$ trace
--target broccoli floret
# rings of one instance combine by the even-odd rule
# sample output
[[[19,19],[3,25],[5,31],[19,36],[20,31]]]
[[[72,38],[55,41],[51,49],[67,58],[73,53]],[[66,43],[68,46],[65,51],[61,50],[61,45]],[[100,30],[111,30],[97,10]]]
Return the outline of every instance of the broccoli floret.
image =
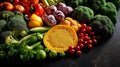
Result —
[[[0,59],[6,58],[5,57],[6,54],[5,51],[1,50],[0,53]]]
[[[5,50],[1,50],[4,51],[5,51],[5,52],[7,56],[6,57],[10,59],[10,58],[14,59],[17,58],[23,61],[28,61],[33,58],[35,58],[35,56],[38,50],[42,50],[44,47],[45,46],[41,45],[41,39],[40,38],[44,37],[42,35],[44,34],[36,33],[29,34],[22,38],[18,40],[17,38],[16,40],[16,34],[20,34],[18,33],[17,33],[14,31],[12,31],[10,35],[7,36],[5,44],[8,44],[6,45],[5,46]],[[1,51],[1,58],[2,56],[3,55],[4,55]]]
[[[5,20],[0,20],[0,32],[1,32],[7,23]]]
[[[14,58],[18,56],[15,55],[18,55],[18,50],[20,49],[16,48],[20,46],[19,45],[18,43],[15,43],[11,44],[0,44],[0,58],[5,59],[9,59],[9,60]]]
[[[6,44],[19,43],[19,40],[14,37],[14,33],[12,32],[6,37],[5,42]]]
[[[20,52],[20,59],[23,61],[27,61],[35,57],[36,51],[33,49],[40,46],[38,45],[41,45],[41,42],[38,42],[30,45],[24,44],[20,50],[21,54]]]
[[[22,17],[23,16],[18,15],[16,15],[12,17],[11,16],[7,24],[7,27],[11,30],[24,30],[28,32],[29,30],[28,31],[27,25],[25,21]]]
[[[27,61],[33,58],[35,58],[36,54],[38,51],[38,50],[42,50],[44,47],[45,46],[41,45],[41,42],[43,38],[43,34],[37,33],[32,33],[34,34],[30,34],[26,36],[20,40],[20,43],[26,43],[21,47],[23,48],[19,50],[21,50],[20,53],[21,51],[20,55],[20,59],[24,61]]]
[[[83,0],[83,1],[82,5],[87,6],[93,10],[95,14],[98,14],[98,12],[101,7],[102,6],[106,4],[106,0]]]
[[[66,5],[68,5],[74,8],[82,4],[83,0],[65,0]]]
[[[4,52],[5,46],[4,44],[0,44],[0,59],[1,59],[5,58],[6,54],[5,50]]]
[[[92,28],[92,29],[96,34],[101,36],[101,38],[104,38],[102,39],[110,37],[113,33],[114,31],[114,25],[110,19],[108,19],[110,18],[104,15],[97,15],[92,19],[92,23],[91,21],[90,25]]]
[[[43,38],[43,34],[37,33],[33,33],[31,34],[30,34],[26,36],[19,40],[21,41],[18,42],[26,42],[28,44],[34,43],[38,41],[39,40],[40,42]]]
[[[111,2],[115,4],[116,8],[119,9],[120,7],[120,0],[106,0],[107,2]]]
[[[16,15],[19,15],[23,17],[24,19],[24,16],[22,12],[18,11],[14,11],[15,16]]]
[[[1,19],[4,20],[8,21],[10,17],[16,16],[15,15],[13,12],[9,11],[3,11],[1,12],[0,13],[0,21]]]
[[[8,44],[16,43],[20,43],[20,40],[24,37],[22,35],[25,33],[20,33],[24,31],[25,30],[21,31],[17,30],[15,31],[9,31],[7,35],[5,37],[4,35],[5,41],[5,43]]]
[[[77,20],[80,22],[78,23],[84,23],[89,24],[89,21],[94,17],[94,13],[93,10],[86,6],[80,6],[76,7],[72,13],[72,17]]]
[[[115,25],[117,21],[117,17],[118,13],[116,8],[114,4],[110,2],[107,2],[105,6],[104,4],[100,9],[99,12],[100,14],[108,16],[112,21],[114,25]]]
[[[7,36],[12,32],[10,31],[2,31],[0,34],[0,44],[6,43],[5,42],[5,40]]]

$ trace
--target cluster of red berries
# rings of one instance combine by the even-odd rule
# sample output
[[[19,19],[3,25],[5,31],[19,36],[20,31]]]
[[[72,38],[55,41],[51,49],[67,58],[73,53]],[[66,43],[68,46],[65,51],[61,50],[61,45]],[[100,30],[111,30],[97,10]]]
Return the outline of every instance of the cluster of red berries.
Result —
[[[82,50],[85,46],[86,49],[86,46],[89,50],[90,49],[94,46],[92,45],[97,43],[97,39],[101,38],[100,37],[95,35],[95,33],[93,32],[91,27],[86,25],[87,24],[82,24],[82,25],[78,33],[78,45],[77,46],[73,48],[71,45],[69,48],[69,52],[70,54],[74,54],[81,55],[82,51],[81,53],[81,48]]]

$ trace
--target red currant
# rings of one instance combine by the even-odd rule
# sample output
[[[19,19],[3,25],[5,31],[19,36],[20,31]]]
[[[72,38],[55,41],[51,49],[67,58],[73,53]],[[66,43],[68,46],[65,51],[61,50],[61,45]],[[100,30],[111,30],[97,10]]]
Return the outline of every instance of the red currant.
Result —
[[[92,40],[90,39],[86,42],[88,42],[88,44],[92,44]]]
[[[89,33],[92,29],[90,26],[87,26],[86,29]]]
[[[89,43],[86,41],[84,41],[83,44],[86,45]]]
[[[86,29],[81,29],[81,33],[85,33],[86,31]]]
[[[75,48],[75,50],[80,50],[80,46],[78,44]]]
[[[79,43],[83,43],[84,42],[82,38],[80,38],[79,41]]]
[[[87,25],[86,24],[82,24],[81,29],[83,29],[87,27]]]
[[[79,50],[78,49],[76,53],[78,54],[76,55],[81,55],[82,52]]]
[[[95,33],[93,31],[88,34],[91,36],[93,36]]]
[[[97,37],[94,35],[90,37],[93,39],[95,39]]]
[[[73,46],[69,46],[69,50],[75,48]]]
[[[87,36],[87,35],[82,38],[85,40],[91,39],[89,37],[89,36]]]
[[[79,44],[80,48],[83,48],[85,46],[81,43]]]
[[[74,54],[75,52],[75,50],[74,49],[70,49],[69,52],[70,54]]]
[[[87,32],[85,35],[84,33],[84,36],[88,36]]]
[[[91,49],[92,47],[91,43],[90,45],[89,43],[88,48]]]
[[[78,35],[80,38],[83,37],[84,34],[83,33],[79,33]]]
[[[95,44],[97,43],[97,40],[95,39],[92,40],[94,45]]]

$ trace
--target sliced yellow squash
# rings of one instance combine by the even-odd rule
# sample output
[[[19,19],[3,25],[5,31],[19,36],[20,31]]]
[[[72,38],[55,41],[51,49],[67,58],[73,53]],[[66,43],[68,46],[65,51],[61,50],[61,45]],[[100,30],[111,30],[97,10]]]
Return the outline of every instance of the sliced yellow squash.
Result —
[[[68,50],[69,48],[69,46],[71,46],[75,47],[78,43],[78,39],[76,31],[71,27],[66,25],[57,25],[53,27],[44,35],[44,36],[43,40],[44,44],[47,48],[51,50],[55,50],[57,52],[64,52]]]

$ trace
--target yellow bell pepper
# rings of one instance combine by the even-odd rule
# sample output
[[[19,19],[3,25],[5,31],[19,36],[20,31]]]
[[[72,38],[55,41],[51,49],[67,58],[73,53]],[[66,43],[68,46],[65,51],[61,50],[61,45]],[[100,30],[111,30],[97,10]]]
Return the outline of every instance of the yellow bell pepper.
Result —
[[[28,23],[28,27],[30,28],[39,27],[43,26],[43,21],[41,17],[36,15],[37,14],[32,14],[30,17],[30,21]]]

